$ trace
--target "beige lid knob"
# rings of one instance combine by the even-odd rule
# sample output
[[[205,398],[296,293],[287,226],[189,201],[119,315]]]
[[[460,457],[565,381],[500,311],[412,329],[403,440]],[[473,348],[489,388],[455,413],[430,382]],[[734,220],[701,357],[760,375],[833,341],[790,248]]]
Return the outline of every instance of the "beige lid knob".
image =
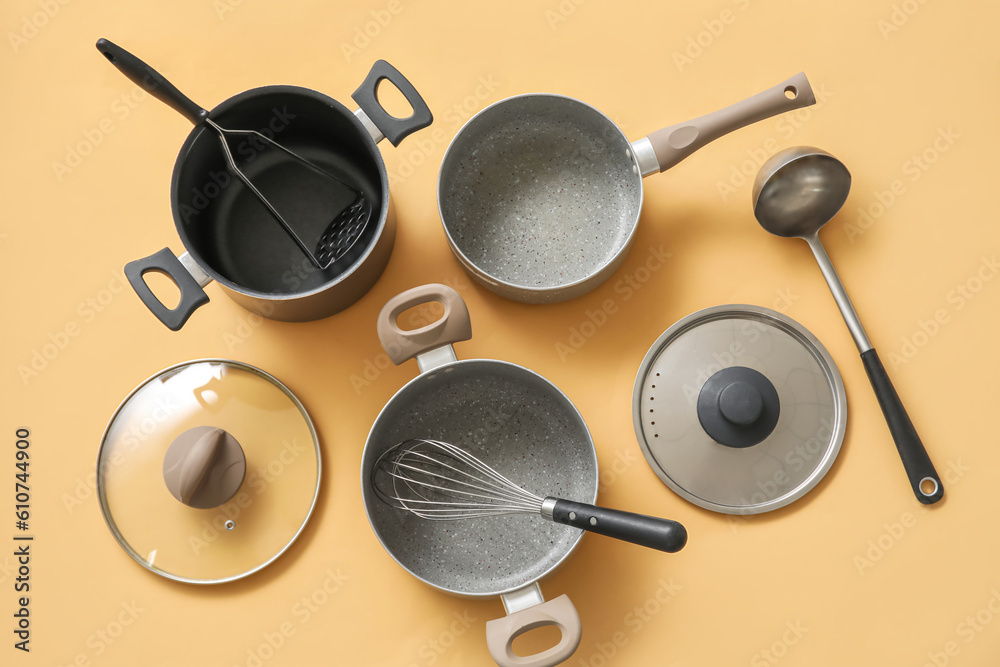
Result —
[[[163,477],[170,492],[177,500],[193,508],[208,509],[220,506],[234,496],[243,482],[246,470],[246,462],[243,450],[235,438],[223,429],[207,426],[198,426],[185,431],[172,442],[165,455],[163,465]]]

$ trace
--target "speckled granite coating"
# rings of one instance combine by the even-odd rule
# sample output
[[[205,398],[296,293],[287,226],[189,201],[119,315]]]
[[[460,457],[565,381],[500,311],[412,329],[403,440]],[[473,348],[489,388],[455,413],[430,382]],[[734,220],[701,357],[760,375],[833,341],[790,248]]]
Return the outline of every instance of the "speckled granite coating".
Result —
[[[461,447],[534,493],[587,502],[595,501],[598,473],[592,441],[579,413],[550,383],[525,369],[505,362],[475,360],[461,361],[425,375],[407,385],[390,401],[373,428],[364,456],[362,478],[367,485],[373,463],[387,447],[410,438],[440,439]],[[436,586],[464,595],[493,595],[527,584],[555,567],[580,539],[580,530],[549,522],[539,516],[508,516],[458,521],[428,521],[385,505],[371,492],[366,490],[366,508],[377,535],[389,552],[415,575]]]
[[[476,266],[497,280],[529,288],[557,287],[585,279],[611,261],[626,244],[636,221],[641,203],[641,177],[633,172],[628,141],[610,120],[586,104],[566,97],[540,94],[514,97],[490,107],[467,125],[455,139],[443,163],[439,191],[441,211],[445,228],[458,249]]]

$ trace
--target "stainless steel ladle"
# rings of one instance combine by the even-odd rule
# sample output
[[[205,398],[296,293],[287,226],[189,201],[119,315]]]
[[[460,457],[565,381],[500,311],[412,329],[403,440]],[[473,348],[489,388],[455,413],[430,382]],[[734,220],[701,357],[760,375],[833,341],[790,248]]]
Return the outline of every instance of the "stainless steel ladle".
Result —
[[[917,499],[923,504],[932,504],[943,498],[943,486],[925,449],[866,333],[850,300],[818,236],[819,231],[843,206],[850,190],[851,176],[844,164],[825,151],[811,147],[794,147],[779,152],[763,164],[754,182],[752,198],[755,217],[764,229],[777,236],[802,238],[809,244],[855,342]]]

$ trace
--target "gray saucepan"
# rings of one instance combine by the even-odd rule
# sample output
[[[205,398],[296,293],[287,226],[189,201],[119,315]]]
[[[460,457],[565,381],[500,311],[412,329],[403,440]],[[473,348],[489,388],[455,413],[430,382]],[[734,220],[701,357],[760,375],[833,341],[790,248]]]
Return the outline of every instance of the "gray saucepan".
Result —
[[[486,623],[487,644],[498,665],[551,666],[568,659],[577,648],[582,633],[579,615],[566,594],[545,602],[537,582],[558,567],[576,547],[583,533],[577,529],[524,516],[494,516],[462,522],[428,521],[396,509],[380,500],[371,483],[374,464],[390,446],[411,438],[432,437],[458,444],[480,459],[539,493],[591,503],[597,497],[598,469],[594,444],[585,422],[571,401],[547,379],[517,364],[496,360],[458,360],[451,344],[472,337],[468,310],[456,291],[442,285],[424,285],[391,298],[378,317],[379,340],[392,360],[398,364],[415,357],[422,372],[394,395],[378,416],[368,436],[362,460],[361,480],[364,505],[370,523],[381,544],[402,567],[426,583],[453,595],[479,598],[501,596],[508,615]],[[514,639],[525,631],[542,626],[557,626],[562,634],[559,644],[531,657],[516,656],[510,647]],[[444,305],[444,317],[423,328],[403,332],[395,319],[407,308],[434,301]]]
[[[468,273],[483,286],[506,298],[529,303],[554,303],[578,297],[603,283],[625,259],[635,234],[643,199],[642,177],[664,171],[718,137],[774,115],[816,103],[806,76],[801,73],[739,103],[696,119],[664,128],[631,143],[612,120],[590,105],[570,97],[539,93],[509,97],[486,108],[468,121],[450,143],[440,169],[438,187],[439,212],[450,247]]]

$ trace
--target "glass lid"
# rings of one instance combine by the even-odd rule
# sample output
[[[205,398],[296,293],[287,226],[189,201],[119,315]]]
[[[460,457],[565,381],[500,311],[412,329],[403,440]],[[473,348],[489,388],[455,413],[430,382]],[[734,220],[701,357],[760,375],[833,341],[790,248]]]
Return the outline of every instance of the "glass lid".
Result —
[[[98,455],[97,484],[102,513],[112,533],[128,554],[146,568],[167,578],[192,583],[219,583],[241,578],[270,564],[292,544],[308,521],[318,494],[321,473],[320,450],[314,426],[301,403],[283,384],[268,374],[247,364],[218,359],[186,362],[164,370],[142,383],[119,405],[104,434]]]
[[[829,469],[839,452],[846,426],[846,397],[843,382],[834,362],[822,344],[801,325],[778,312],[756,306],[734,305],[710,308],[690,315],[669,328],[652,346],[639,368],[633,394],[633,416],[637,437],[648,463],[666,484],[685,499],[707,509],[730,514],[753,514],[773,510],[791,503],[813,488]]]

